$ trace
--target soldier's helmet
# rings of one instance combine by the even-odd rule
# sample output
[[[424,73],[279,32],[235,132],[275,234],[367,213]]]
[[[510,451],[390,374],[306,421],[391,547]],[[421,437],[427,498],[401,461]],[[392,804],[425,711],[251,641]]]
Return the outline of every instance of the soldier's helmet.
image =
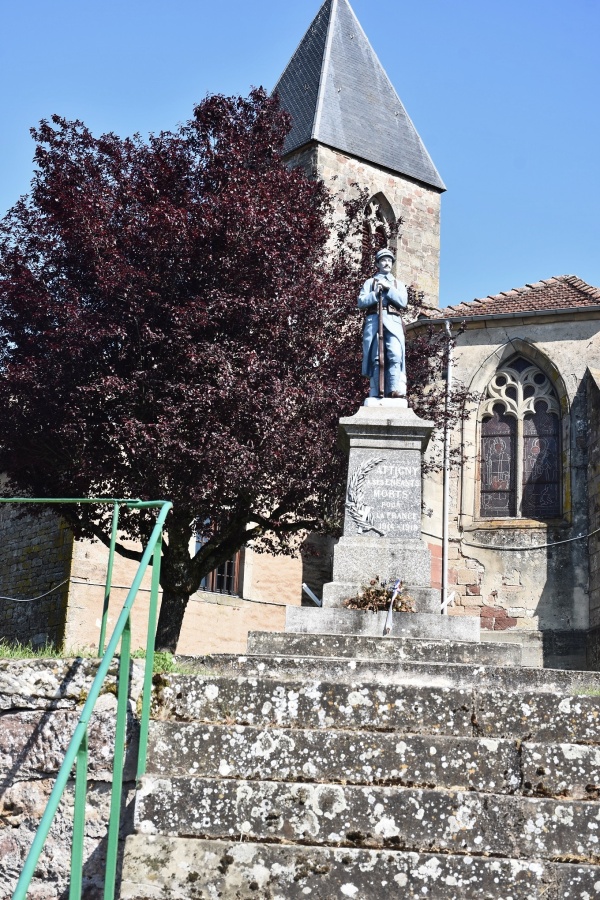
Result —
[[[395,261],[395,258],[393,253],[390,249],[386,248],[382,248],[382,249],[378,251],[375,258],[377,262],[386,257],[388,257]]]

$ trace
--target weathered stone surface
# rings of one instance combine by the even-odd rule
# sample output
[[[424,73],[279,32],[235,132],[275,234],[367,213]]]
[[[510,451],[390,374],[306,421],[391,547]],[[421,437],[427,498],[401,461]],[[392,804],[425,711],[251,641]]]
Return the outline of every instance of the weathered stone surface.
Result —
[[[292,683],[266,679],[170,675],[157,677],[154,712],[156,717],[262,726],[394,730],[419,734],[440,734],[525,739],[558,742],[600,742],[600,696],[573,696],[560,694],[524,692],[514,698],[503,691],[476,691],[466,688],[448,689],[410,685],[338,684],[327,682]]]
[[[138,793],[136,812],[137,839],[130,844],[123,898],[226,897],[356,897],[368,900],[386,896],[476,897],[558,900],[600,896],[599,850],[600,806],[597,799],[600,692],[589,673],[535,671],[481,664],[448,662],[453,647],[445,647],[440,662],[399,659],[396,650],[424,652],[424,643],[332,635],[294,635],[255,638],[263,656],[199,658],[194,662],[203,672],[219,669],[219,675],[157,676],[156,712],[164,721],[152,724],[150,769]],[[480,655],[490,649],[473,642],[464,653]],[[296,853],[305,853],[309,869],[296,865]],[[425,642],[433,654],[443,652],[431,642]],[[276,656],[279,649],[303,656]],[[537,773],[546,764],[544,785]]]
[[[355,597],[364,589],[364,584],[348,582],[331,582],[326,585],[327,590],[323,593],[323,608],[343,608],[345,599]],[[410,585],[406,585],[406,591],[413,599],[415,612],[440,615],[440,590],[428,587]]]
[[[359,588],[376,577],[388,584],[392,584],[400,577],[406,584],[429,587],[431,583],[431,555],[425,543],[419,539],[378,538],[370,535],[362,536],[343,536],[334,549],[333,576],[333,585],[350,582]],[[339,591],[335,590],[330,593],[327,584],[323,589],[324,606],[334,602],[335,596]],[[418,523],[420,533],[420,515]]]
[[[600,695],[574,695],[555,693],[525,691],[516,695],[508,694],[502,690],[485,691],[477,691],[474,695],[473,723],[478,733],[485,736],[502,737],[514,736],[537,741],[598,743],[600,739]]]
[[[421,473],[422,455],[432,431],[432,423],[419,418],[412,409],[399,407],[362,406],[354,416],[340,419],[340,445],[349,452],[348,474],[343,535],[333,551],[333,581],[323,587],[323,606],[342,605],[343,585],[352,584],[350,593],[355,594],[363,584],[376,577],[389,584],[400,578],[406,583],[427,588],[431,586],[431,557],[428,547],[421,538]]]
[[[600,691],[600,673],[514,668],[428,661],[356,659],[254,655],[243,656],[221,654],[217,656],[203,656],[183,659],[187,665],[201,673],[218,674],[229,672],[233,675],[301,679],[305,677],[326,678],[340,682],[351,680],[366,683],[392,684],[420,684],[443,687],[470,686],[483,690],[502,689],[512,693],[524,690],[546,692]]]
[[[6,713],[2,716],[0,732],[0,768],[5,784],[15,777],[19,780],[45,778],[58,772],[79,718],[81,709],[51,709]],[[117,699],[114,694],[105,694],[99,698],[89,728],[90,777],[107,781],[112,781],[112,758],[115,736]],[[137,760],[137,721],[134,704],[130,701],[129,708],[127,744],[125,762],[125,780],[134,780]]]
[[[509,632],[481,630],[481,642],[490,645],[509,643],[517,643],[521,646],[522,658],[522,665],[528,667],[564,668],[564,665],[554,666],[550,665],[544,658],[544,636],[538,631],[533,632],[518,628]],[[586,668],[593,670],[594,666],[575,666],[576,669]]]
[[[203,900],[221,897],[230,900],[305,900],[329,900],[351,898],[355,900],[385,900],[389,898],[431,898],[437,900],[559,900],[588,900],[599,895],[600,868],[588,866],[565,865],[515,859],[489,859],[479,856],[440,855],[343,848],[338,849],[199,840],[156,836],[136,835],[128,838],[121,900]]]
[[[16,781],[4,790],[0,803],[0,899],[5,900],[12,894],[54,784],[54,779],[37,779],[29,781]],[[70,783],[62,800],[38,864],[29,897],[39,900],[64,900],[69,881],[74,785]],[[88,900],[102,900],[103,886],[105,858],[105,835],[110,806],[110,784],[92,781],[88,785],[84,845],[83,896]],[[134,784],[128,784],[124,791],[124,812],[121,825],[121,838],[132,831]]]
[[[285,632],[320,634],[342,634],[363,636],[383,637],[386,620],[386,612],[376,614],[357,610],[301,607],[287,607]],[[393,617],[391,636],[430,640],[480,641],[480,619],[475,617],[450,617],[420,613],[396,613]]]
[[[248,639],[248,654],[256,654],[282,656],[343,657],[359,658],[464,663],[474,663],[486,665],[519,666],[521,661],[521,646],[517,644],[498,645],[472,642],[449,641],[436,641],[389,637],[384,639],[366,636],[321,634],[315,635],[284,633],[250,632]]]
[[[574,744],[522,744],[521,749],[521,759],[524,787],[526,791],[553,796],[561,795],[586,799],[598,799],[600,788],[600,747]]]
[[[352,845],[422,851],[479,854],[520,858],[540,858],[562,861],[600,862],[600,814],[598,804],[588,802],[544,800],[499,795],[383,787],[363,787],[334,784],[300,784],[180,778],[156,778],[146,775],[136,797],[136,828],[141,832],[228,839],[234,838],[264,841],[307,842],[316,845]]]
[[[0,660],[0,706],[2,710],[0,736],[0,900],[11,896],[45,807],[98,666],[97,660],[38,660]],[[105,835],[109,814],[116,708],[115,692],[117,668],[113,666],[92,718],[89,735],[89,774],[84,847],[83,896],[88,900],[100,900],[103,894]],[[33,900],[64,900],[69,878],[73,807],[73,785],[71,781],[61,802],[28,895]],[[133,794],[137,748],[137,724],[135,710],[141,684],[142,668],[134,664],[130,697],[125,773],[124,808],[122,823],[122,837],[133,829]]]
[[[51,708],[64,708],[83,703],[87,697],[92,682],[98,667],[98,659],[44,659],[26,660],[0,659],[0,710],[15,708],[26,709],[47,708],[51,703]],[[137,701],[143,682],[143,667],[133,662],[131,669],[130,684],[130,696]],[[114,692],[118,671],[118,662],[113,662],[102,692]]]
[[[154,715],[160,718],[171,718],[181,721],[200,721],[244,724],[265,727],[273,726],[288,727],[398,730],[416,733],[437,733],[471,736],[473,732],[472,719],[474,706],[471,690],[436,689],[411,686],[320,683],[290,683],[248,678],[214,677],[201,678],[188,675],[169,675],[158,678],[154,704]]]
[[[167,771],[173,776],[220,777],[234,779],[407,785],[429,787],[461,788],[486,792],[513,792],[521,786],[520,759],[515,742],[484,739],[402,735],[396,733],[275,729],[263,730],[247,727],[153,722],[151,727],[148,774],[159,775]]]

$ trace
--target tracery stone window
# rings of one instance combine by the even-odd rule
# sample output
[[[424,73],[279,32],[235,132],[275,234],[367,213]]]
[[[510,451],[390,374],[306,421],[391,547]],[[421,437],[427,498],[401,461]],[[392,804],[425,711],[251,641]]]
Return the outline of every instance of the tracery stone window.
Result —
[[[396,221],[391,206],[383,194],[379,193],[373,196],[366,205],[363,220],[362,247],[363,256],[371,263],[374,253],[383,247],[388,247],[395,252],[395,240],[396,230],[395,225]]]
[[[519,356],[498,370],[487,387],[480,412],[481,418],[481,474],[480,517],[520,517],[544,519],[559,516],[561,511],[560,446],[560,409],[557,396],[549,379],[538,367],[523,357]]]

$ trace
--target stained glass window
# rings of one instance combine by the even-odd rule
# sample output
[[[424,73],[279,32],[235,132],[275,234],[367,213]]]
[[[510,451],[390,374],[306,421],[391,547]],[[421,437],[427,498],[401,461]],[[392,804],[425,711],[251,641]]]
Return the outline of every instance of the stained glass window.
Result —
[[[558,399],[548,378],[541,370],[523,357],[518,357],[496,372],[487,388],[482,405],[480,516],[485,517],[504,517],[551,518],[560,515],[561,507],[560,452],[560,424]]]
[[[522,516],[546,518],[560,515],[559,476],[559,450],[558,415],[547,412],[545,404],[541,400],[536,405],[535,415],[524,416],[523,459],[523,481]]]
[[[501,516],[514,516],[516,508],[515,473],[516,419],[506,415],[502,404],[496,404],[491,417],[485,420],[482,425],[481,507],[481,515],[490,517]]]

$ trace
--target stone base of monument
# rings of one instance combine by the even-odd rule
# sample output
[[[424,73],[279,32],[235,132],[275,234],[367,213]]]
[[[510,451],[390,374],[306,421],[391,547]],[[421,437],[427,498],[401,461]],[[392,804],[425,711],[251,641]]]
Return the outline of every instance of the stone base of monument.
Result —
[[[365,536],[342,536],[334,551],[333,581],[323,587],[323,605],[329,607],[342,606],[345,599],[354,596],[372,580],[377,579],[388,586],[393,586],[399,578],[411,593],[418,588],[429,588],[431,581],[431,554],[423,541]],[[438,591],[437,611],[440,607],[440,596]]]
[[[440,591],[436,589],[408,584],[403,589],[413,601],[413,612],[440,615]],[[345,607],[345,601],[349,598],[356,597],[363,586],[355,582],[332,582],[324,586],[323,597],[323,608],[332,608],[337,609]]]
[[[391,588],[399,579],[415,601],[415,613],[394,612],[391,635],[429,639],[480,641],[480,621],[478,617],[441,617],[440,593],[431,588],[431,554],[421,535],[421,485],[422,457],[434,425],[419,418],[404,400],[381,400],[371,398],[354,416],[340,419],[340,446],[349,453],[349,460],[343,535],[334,551],[333,581],[323,587],[323,609],[287,608],[286,631],[372,635],[384,636],[386,613],[377,614],[344,608],[345,601],[356,596],[375,579]]]
[[[386,612],[373,613],[360,610],[316,608],[288,606],[286,612],[285,633],[340,634],[350,634],[360,636],[384,637],[386,618]],[[478,642],[480,638],[480,621],[479,617],[453,616],[444,616],[428,613],[408,613],[398,612],[393,614],[391,631],[388,637],[400,637],[427,640],[449,640],[467,642]]]
[[[367,397],[364,402],[364,407],[376,407],[399,408],[408,409],[408,403],[405,398],[385,398]]]

